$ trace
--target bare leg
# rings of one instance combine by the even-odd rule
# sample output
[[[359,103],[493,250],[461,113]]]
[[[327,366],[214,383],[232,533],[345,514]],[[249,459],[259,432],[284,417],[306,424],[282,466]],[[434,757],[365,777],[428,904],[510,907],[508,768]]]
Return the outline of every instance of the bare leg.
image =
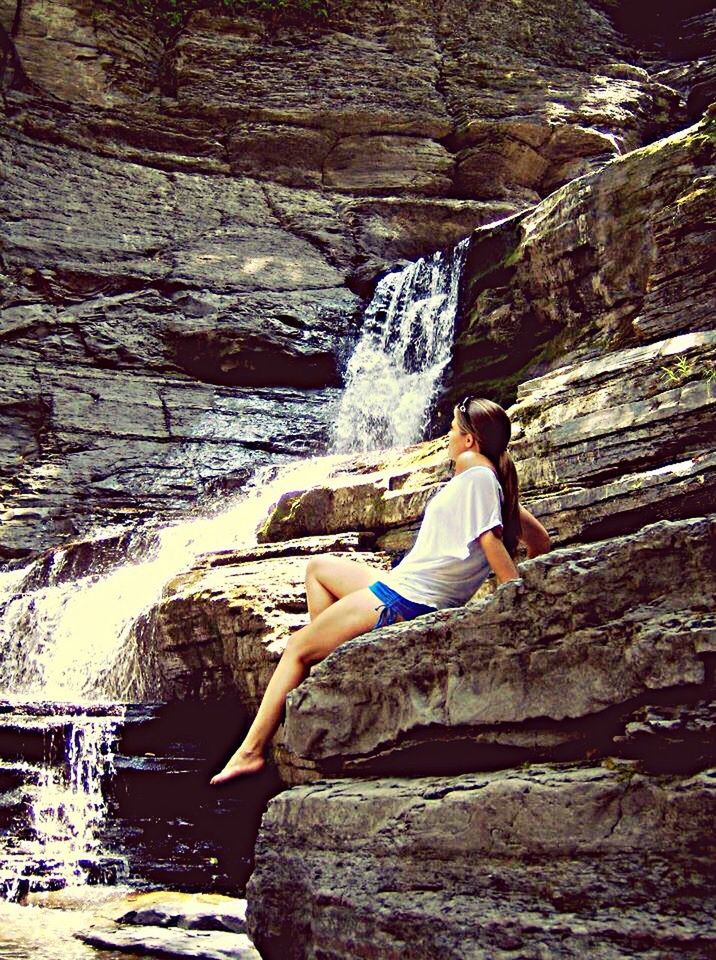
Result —
[[[373,583],[380,578],[380,570],[363,563],[346,558],[327,555],[312,557],[308,562],[306,570],[306,593],[310,620],[312,621],[321,613],[338,600]]]
[[[321,660],[342,643],[374,628],[378,615],[376,609],[380,604],[370,590],[365,588],[350,594],[334,603],[320,614],[310,623],[292,635],[265,692],[257,714],[242,743],[223,769],[211,780],[211,784],[218,784],[239,776],[257,772],[265,763],[264,753],[269,742],[278,727],[286,695],[305,678],[310,664]]]

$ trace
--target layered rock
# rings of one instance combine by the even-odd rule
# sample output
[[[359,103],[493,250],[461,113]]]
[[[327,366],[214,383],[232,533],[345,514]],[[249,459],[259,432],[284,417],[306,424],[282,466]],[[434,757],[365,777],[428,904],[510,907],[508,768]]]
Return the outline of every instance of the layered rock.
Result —
[[[364,296],[387,265],[451,244],[478,226],[516,212],[578,174],[683,123],[683,101],[691,88],[675,49],[658,63],[662,82],[652,80],[624,26],[581,0],[567,12],[544,0],[522,7],[518,19],[507,0],[480,6],[462,2],[442,8],[416,0],[386,7],[371,0],[347,7],[323,28],[295,24],[270,28],[262,19],[221,17],[196,11],[171,40],[159,37],[149,23],[113,2],[24,0],[21,8],[7,0],[0,5],[3,26],[11,32],[28,82],[8,71],[1,157],[3,210],[2,355],[11,375],[5,383],[2,460],[4,520],[0,557],[22,557],[85,530],[92,523],[184,508],[229,471],[237,484],[270,453],[285,457],[318,450],[330,431],[332,391],[339,383]],[[97,440],[95,424],[111,424],[111,441],[106,447]],[[242,389],[267,391],[253,404]],[[217,457],[217,437],[233,452]]]
[[[324,553],[358,559],[381,570],[389,563],[386,554],[371,550],[375,539],[366,533],[338,537],[324,536],[260,547],[247,551],[228,551],[205,556],[198,565],[170,582],[153,614],[152,650],[157,666],[152,688],[163,700],[183,699],[189,696],[205,698],[218,697],[235,688],[242,703],[250,710],[255,710],[291,631],[304,624],[307,618],[304,583],[306,562],[311,555]]]
[[[289,696],[283,745],[322,773],[422,769],[466,769],[492,763],[616,749],[612,737],[623,734],[625,717],[651,698],[681,697],[688,703],[713,695],[709,655],[716,653],[713,608],[716,592],[713,520],[693,520],[677,523],[663,522],[629,537],[556,551],[522,566],[522,582],[503,585],[492,597],[458,611],[440,612],[344,644],[312,672],[312,678]]]
[[[693,271],[693,263],[707,262],[714,239],[709,213],[714,205],[713,179],[716,120],[711,115],[699,125],[612,162],[601,172],[568,184],[526,216],[475,234],[466,261],[463,319],[456,343],[452,398],[471,392],[489,392],[511,402],[517,384],[568,361],[597,358],[615,349],[653,343],[680,333],[713,330],[714,272],[708,265],[704,271]]]
[[[257,848],[257,866],[249,885],[249,930],[263,958],[287,960],[321,956],[340,958],[467,956],[544,958],[707,957],[713,949],[710,826],[715,810],[714,777],[709,772],[686,778],[653,779],[640,775],[630,763],[603,766],[538,766],[496,774],[467,774],[457,777],[325,782],[288,791],[272,801],[264,818]]]

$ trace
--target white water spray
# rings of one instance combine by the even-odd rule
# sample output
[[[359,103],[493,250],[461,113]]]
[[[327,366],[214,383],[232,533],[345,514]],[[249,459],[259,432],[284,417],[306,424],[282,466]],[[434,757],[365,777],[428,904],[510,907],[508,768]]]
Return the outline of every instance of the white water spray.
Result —
[[[307,488],[323,479],[336,458],[320,458],[283,468],[274,480],[259,482],[246,497],[234,500],[221,512],[211,516],[201,516],[157,530],[152,545],[143,557],[105,572],[11,596],[5,604],[0,643],[5,649],[4,661],[0,667],[0,697],[11,698],[80,702],[89,699],[143,699],[151,690],[151,669],[138,642],[136,625],[149,616],[164,586],[180,573],[191,568],[198,555],[227,548],[240,549],[254,542],[256,525],[285,491]],[[11,581],[10,591],[17,587],[17,580]]]
[[[362,336],[348,365],[346,376],[347,384],[335,426],[334,448],[341,452],[362,452],[412,444],[423,439],[439,384],[452,353],[460,277],[469,240],[465,239],[449,252],[439,252],[415,262],[402,271],[389,274],[379,282],[366,313]]]
[[[46,766],[42,772],[32,810],[35,839],[26,854],[31,855],[34,849],[36,858],[53,865],[54,875],[65,885],[83,883],[87,875],[87,866],[100,852],[100,832],[106,814],[102,783],[113,774],[113,757],[115,736],[122,719],[121,715],[110,717],[79,717],[70,719],[68,725],[67,767]]]

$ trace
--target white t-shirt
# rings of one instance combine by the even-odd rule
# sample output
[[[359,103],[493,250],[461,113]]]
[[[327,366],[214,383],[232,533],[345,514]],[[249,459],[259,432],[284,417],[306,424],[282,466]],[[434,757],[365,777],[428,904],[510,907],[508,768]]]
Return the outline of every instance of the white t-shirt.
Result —
[[[440,608],[460,606],[470,598],[491,571],[478,539],[482,533],[502,525],[501,502],[504,496],[493,470],[484,466],[474,466],[456,475],[432,497],[427,506],[416,541],[412,549],[395,568],[380,576],[380,580],[403,597],[414,602]]]

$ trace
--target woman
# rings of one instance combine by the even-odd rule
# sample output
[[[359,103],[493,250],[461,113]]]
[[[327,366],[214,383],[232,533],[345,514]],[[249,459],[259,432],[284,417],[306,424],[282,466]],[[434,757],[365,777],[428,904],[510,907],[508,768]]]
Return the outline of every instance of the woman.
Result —
[[[415,545],[397,567],[376,577],[376,569],[348,558],[313,557],[307,565],[306,590],[310,623],[292,635],[267,687],[259,711],[241,745],[211,784],[220,784],[235,777],[257,772],[265,763],[264,752],[280,721],[286,696],[307,676],[310,665],[323,659],[340,644],[384,624],[409,619],[440,608],[462,605],[476,590],[492,569],[499,583],[520,577],[513,559],[520,539],[526,544],[530,558],[548,551],[550,543],[546,529],[518,503],[518,482],[515,467],[506,449],[511,435],[511,422],[502,407],[488,400],[469,397],[455,408],[449,435],[448,456],[455,466],[453,478],[433,497],[427,507]]]

